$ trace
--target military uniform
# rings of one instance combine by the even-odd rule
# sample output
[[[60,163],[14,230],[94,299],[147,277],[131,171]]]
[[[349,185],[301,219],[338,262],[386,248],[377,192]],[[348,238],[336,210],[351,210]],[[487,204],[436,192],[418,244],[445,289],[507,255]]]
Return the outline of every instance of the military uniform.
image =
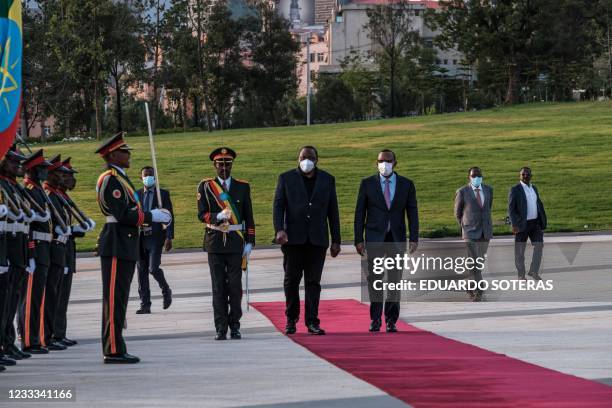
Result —
[[[226,183],[218,178],[208,178],[201,181],[197,189],[198,217],[206,225],[204,239],[204,250],[208,252],[208,258],[211,276],[215,327],[219,336],[225,338],[228,327],[233,330],[238,330],[240,326],[242,289],[242,271],[243,251],[246,244],[255,245],[255,229],[250,192],[249,182],[233,178],[229,178],[229,190],[226,190]],[[227,159],[232,160],[237,156],[230,148],[218,148],[210,156],[211,160]],[[225,208],[232,208],[233,216],[230,220],[219,221],[217,217]]]
[[[66,265],[67,244],[71,234],[59,234],[56,228],[52,231],[53,239],[50,245],[50,262],[45,289],[44,316],[44,344],[51,349],[65,350],[66,346],[54,340],[55,335],[53,331],[55,318],[59,300],[59,294],[61,283]],[[71,226],[71,218],[70,209],[61,194],[56,185],[46,182],[44,188],[52,204],[57,210],[53,218],[54,224],[59,225],[62,223],[66,226]],[[48,170],[51,172],[58,172],[67,171],[62,165],[61,157],[58,155],[50,160],[51,165]]]
[[[67,324],[67,310],[71,291],[73,276],[76,272],[76,245],[75,238],[81,237],[85,236],[85,232],[77,231],[73,229],[66,244],[66,264],[59,288],[57,308],[53,325],[53,336],[56,341],[60,341],[64,344],[69,346],[77,344],[77,342],[66,338]],[[72,166],[70,162],[70,158],[64,160],[62,166],[74,173],[78,172]],[[63,187],[57,192],[63,196],[66,201],[72,204],[72,200],[68,195]]]
[[[3,353],[16,358],[30,357],[22,352],[15,347],[15,330],[13,324],[21,289],[27,276],[25,269],[28,257],[28,237],[27,233],[28,228],[23,219],[15,221],[7,216],[0,224],[0,239],[1,245],[6,251],[6,260],[0,258],[0,265],[10,264],[8,271],[0,275],[0,344]],[[7,205],[9,199],[16,205],[17,209],[21,210],[21,204],[25,199],[18,187],[14,176],[6,174],[0,174],[0,185],[3,191],[2,198]],[[20,162],[26,158],[21,156],[14,145],[5,158]]]
[[[44,308],[44,293],[50,260],[50,248],[52,224],[50,218],[46,221],[35,221],[30,224],[28,248],[32,251],[28,258],[33,258],[36,265],[35,270],[27,275],[27,280],[19,304],[19,324],[22,347],[25,352],[43,353],[47,352],[44,341],[44,325],[42,312]],[[32,176],[38,167],[47,167],[51,164],[44,159],[42,149],[27,157],[23,164],[26,170],[31,175],[24,178],[25,194],[42,209],[47,210],[48,199],[38,179]]]
[[[122,168],[109,164],[107,170],[100,175],[96,188],[99,207],[106,218],[106,222],[98,238],[98,253],[101,258],[103,297],[102,338],[105,363],[135,363],[139,361],[137,357],[127,355],[126,348],[122,333],[124,327],[130,287],[139,255],[139,227],[144,224],[153,222],[152,213],[143,211],[135,188]],[[130,151],[130,147],[123,141],[123,134],[120,133],[106,141],[102,145],[96,152],[105,157],[116,150]]]

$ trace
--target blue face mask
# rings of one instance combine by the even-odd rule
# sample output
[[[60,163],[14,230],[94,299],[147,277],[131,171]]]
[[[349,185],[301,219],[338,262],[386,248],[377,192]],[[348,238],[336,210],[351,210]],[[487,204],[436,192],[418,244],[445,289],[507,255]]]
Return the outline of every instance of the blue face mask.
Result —
[[[481,185],[482,181],[482,177],[475,177],[471,178],[471,185],[476,188],[479,188]]]
[[[155,182],[155,177],[153,176],[146,176],[142,178],[144,186],[148,188],[154,186]]]

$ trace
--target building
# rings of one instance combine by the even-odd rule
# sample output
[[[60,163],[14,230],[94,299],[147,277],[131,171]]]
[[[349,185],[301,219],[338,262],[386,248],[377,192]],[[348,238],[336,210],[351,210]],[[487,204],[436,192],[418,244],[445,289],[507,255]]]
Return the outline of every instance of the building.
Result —
[[[336,73],[341,71],[340,64],[345,58],[353,53],[359,53],[365,59],[366,65],[369,62],[373,63],[373,56],[379,46],[369,38],[367,29],[364,28],[368,21],[367,11],[375,6],[397,2],[393,0],[352,0],[344,1],[338,0],[332,10],[328,24],[328,39],[329,65],[323,68],[321,72],[330,73]],[[425,24],[424,14],[427,9],[439,7],[438,2],[430,0],[411,0],[408,4],[408,10],[412,18],[412,29],[417,32],[426,44],[433,47],[433,41],[437,33]],[[462,65],[462,54],[455,50],[438,50],[438,65],[447,71],[442,75],[453,78],[468,75],[467,68]]]
[[[328,45],[325,38],[325,30],[323,26],[313,26],[292,30],[293,34],[299,39],[301,46],[299,55],[296,75],[298,80],[298,96],[305,96],[307,93],[307,78],[308,68],[310,68],[311,80],[314,80],[321,67],[328,64]]]

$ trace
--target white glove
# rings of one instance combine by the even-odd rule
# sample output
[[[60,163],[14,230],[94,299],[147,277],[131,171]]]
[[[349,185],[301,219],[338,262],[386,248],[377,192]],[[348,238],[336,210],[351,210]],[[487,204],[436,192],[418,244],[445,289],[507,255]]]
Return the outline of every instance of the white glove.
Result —
[[[88,228],[83,228],[80,224],[76,224],[78,225],[71,226],[71,231],[77,233],[85,233],[89,231],[90,230],[88,226]]]
[[[249,257],[252,250],[253,245],[251,243],[247,243],[244,248],[242,256],[245,257],[246,255],[247,259]]]
[[[33,216],[29,217],[22,211],[23,217],[23,221],[26,223],[31,223],[31,222],[36,220],[36,213],[35,211],[31,211]]]
[[[64,272],[63,270],[64,275],[67,275],[69,272],[69,267],[64,267]]]
[[[227,208],[225,208],[222,212],[218,213],[216,217],[218,221],[223,221],[227,220],[231,218],[231,211]]]
[[[7,217],[13,221],[17,221],[21,219],[23,216],[23,210],[20,209],[18,214],[14,214],[12,211],[8,211],[7,216]]]
[[[169,223],[173,220],[169,211],[165,209],[153,209],[152,211],[151,209],[152,218],[152,222],[156,223],[160,223],[167,224]]]
[[[30,258],[29,261],[28,266],[26,266],[26,270],[29,274],[33,274],[36,268],[35,258]]]
[[[93,231],[95,229],[96,225],[95,221],[93,220],[94,219],[88,218],[87,222],[89,223],[89,229],[85,232]]]
[[[39,222],[47,222],[50,218],[50,214],[48,210],[43,214],[42,215],[38,213],[33,211],[33,214],[32,221]]]
[[[71,235],[71,229],[68,225],[66,230],[64,230],[60,227],[62,226],[57,225],[54,230],[55,230],[55,233],[60,236],[67,236]]]
[[[6,205],[2,204],[0,204],[0,218],[5,217],[7,215],[8,211],[8,209]]]
[[[5,273],[8,272],[9,268],[9,266],[7,265],[5,266],[0,266],[0,275]]]

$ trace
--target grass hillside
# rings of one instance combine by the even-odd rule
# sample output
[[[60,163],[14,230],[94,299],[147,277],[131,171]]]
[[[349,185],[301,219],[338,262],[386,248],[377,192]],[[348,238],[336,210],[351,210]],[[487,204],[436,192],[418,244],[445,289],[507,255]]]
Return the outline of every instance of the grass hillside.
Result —
[[[351,242],[355,199],[361,178],[375,173],[376,153],[383,148],[394,149],[398,158],[397,172],[415,181],[418,197],[422,236],[457,235],[459,231],[453,216],[453,203],[455,190],[466,182],[467,168],[476,165],[483,169],[485,183],[494,187],[494,219],[497,233],[510,232],[504,224],[508,189],[517,182],[519,167],[527,165],[533,168],[533,181],[538,187],[548,214],[550,231],[580,231],[612,228],[612,103],[573,103],[521,106],[477,112],[339,124],[265,129],[247,129],[208,133],[170,134],[156,137],[161,185],[171,191],[176,215],[176,247],[200,247],[204,226],[197,220],[196,189],[198,181],[215,173],[207,155],[213,148],[223,145],[230,146],[238,152],[232,176],[251,181],[258,243],[267,244],[273,239],[272,202],[278,174],[296,166],[297,149],[309,143],[318,148],[320,155],[319,166],[336,176],[342,226],[342,238]],[[72,195],[82,209],[102,226],[102,220],[95,198],[95,183],[104,163],[94,152],[97,142],[54,143],[45,147],[46,155],[59,154],[73,157],[73,164],[78,170],[78,188]],[[132,167],[127,171],[136,186],[140,186],[139,168],[151,163],[147,137],[130,137],[127,141],[133,148]],[[79,250],[93,249],[98,231],[80,241]]]

